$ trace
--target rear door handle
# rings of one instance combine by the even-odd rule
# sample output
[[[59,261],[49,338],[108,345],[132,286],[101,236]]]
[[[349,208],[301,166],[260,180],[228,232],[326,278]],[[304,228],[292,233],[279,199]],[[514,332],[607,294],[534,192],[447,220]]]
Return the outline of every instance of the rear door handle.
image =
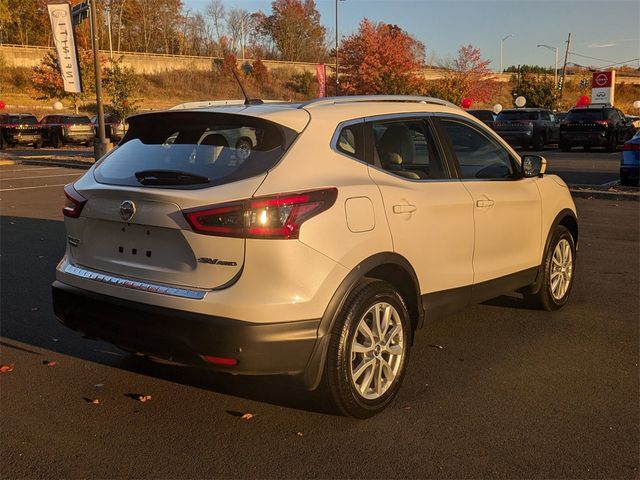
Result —
[[[495,202],[492,200],[488,199],[484,199],[482,200],[477,200],[476,202],[476,206],[480,208],[486,208],[491,207],[493,206]]]
[[[416,211],[417,207],[414,205],[393,205],[393,212],[396,214],[411,213],[415,211]]]

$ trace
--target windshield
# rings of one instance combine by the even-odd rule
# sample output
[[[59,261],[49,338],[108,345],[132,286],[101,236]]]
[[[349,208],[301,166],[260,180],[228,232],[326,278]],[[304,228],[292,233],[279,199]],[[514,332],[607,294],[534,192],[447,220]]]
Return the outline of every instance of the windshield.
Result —
[[[565,121],[586,120],[604,120],[604,109],[581,109],[579,110],[571,110],[564,119]]]
[[[282,156],[295,136],[295,132],[259,118],[237,115],[203,112],[165,112],[157,114],[148,114],[130,118],[128,132],[120,145],[101,162],[95,171],[95,177],[98,182],[117,185],[162,186],[173,188],[200,188],[224,184],[262,174],[275,165]]]
[[[538,116],[538,112],[524,111],[504,111],[499,114],[496,121],[512,121],[517,120],[515,121],[528,120],[537,120]]]
[[[37,119],[35,116],[27,115],[10,115],[8,121],[9,124],[13,124],[32,125],[37,124]]]

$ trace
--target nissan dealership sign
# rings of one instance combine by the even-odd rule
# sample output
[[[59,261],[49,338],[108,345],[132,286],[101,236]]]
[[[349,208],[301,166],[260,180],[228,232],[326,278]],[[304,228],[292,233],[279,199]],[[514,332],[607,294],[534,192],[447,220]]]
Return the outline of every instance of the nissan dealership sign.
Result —
[[[614,104],[615,78],[615,70],[602,72],[594,72],[592,76],[592,104]]]

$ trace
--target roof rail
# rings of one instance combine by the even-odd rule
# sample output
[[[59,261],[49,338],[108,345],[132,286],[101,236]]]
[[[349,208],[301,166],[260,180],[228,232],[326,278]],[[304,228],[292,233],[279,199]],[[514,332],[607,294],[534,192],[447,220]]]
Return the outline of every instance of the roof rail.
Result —
[[[300,104],[299,108],[313,108],[319,106],[347,103],[370,102],[404,102],[423,103],[434,104],[459,109],[459,107],[450,102],[441,99],[430,97],[402,95],[357,95],[355,96],[345,96],[321,98],[307,101]]]

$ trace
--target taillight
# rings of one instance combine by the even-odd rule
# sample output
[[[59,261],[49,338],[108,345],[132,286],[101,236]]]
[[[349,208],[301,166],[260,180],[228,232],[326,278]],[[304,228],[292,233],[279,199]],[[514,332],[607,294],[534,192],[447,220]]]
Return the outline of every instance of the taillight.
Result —
[[[64,188],[64,193],[66,198],[65,205],[62,210],[62,213],[66,216],[72,218],[78,218],[83,208],[87,201],[87,199],[82,196],[77,192],[72,184],[67,184]]]
[[[187,210],[183,214],[195,232],[209,235],[245,238],[278,239],[294,239],[298,238],[301,225],[307,220],[330,208],[334,204],[337,197],[337,188],[332,188],[306,192],[248,199],[243,201],[220,205]]]
[[[640,143],[625,143],[623,146],[623,151],[640,151]]]
[[[594,122],[595,124],[608,126],[608,121],[606,120],[595,120]]]

